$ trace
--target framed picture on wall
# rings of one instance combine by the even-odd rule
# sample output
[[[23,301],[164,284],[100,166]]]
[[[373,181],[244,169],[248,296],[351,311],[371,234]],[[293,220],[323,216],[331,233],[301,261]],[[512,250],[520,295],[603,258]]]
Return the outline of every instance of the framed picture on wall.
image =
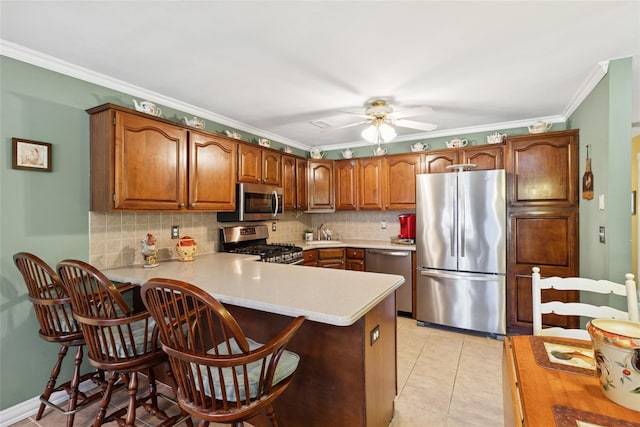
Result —
[[[52,150],[52,144],[41,142],[16,138],[12,138],[12,151],[13,155],[12,166],[13,169],[18,169],[38,171],[51,172]]]

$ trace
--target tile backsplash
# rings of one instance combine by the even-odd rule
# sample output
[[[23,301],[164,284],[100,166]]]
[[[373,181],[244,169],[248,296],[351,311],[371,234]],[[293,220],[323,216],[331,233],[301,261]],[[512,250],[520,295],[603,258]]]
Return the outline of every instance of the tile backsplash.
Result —
[[[221,223],[217,221],[216,213],[109,213],[89,212],[90,263],[99,269],[111,268],[142,264],[141,241],[151,232],[157,240],[156,245],[158,249],[160,262],[178,258],[174,248],[177,241],[171,238],[171,227],[175,225],[180,226],[180,236],[188,235],[194,238],[198,245],[198,254],[212,253],[219,251],[219,227],[235,225],[231,223]],[[269,242],[299,242],[303,240],[303,232],[305,228],[314,228],[321,224],[331,229],[343,239],[360,240],[380,240],[389,241],[390,237],[399,234],[398,214],[408,212],[392,211],[339,211],[335,213],[313,214],[287,212],[282,219],[276,222],[276,232],[269,230]],[[384,220],[387,228],[380,226]]]

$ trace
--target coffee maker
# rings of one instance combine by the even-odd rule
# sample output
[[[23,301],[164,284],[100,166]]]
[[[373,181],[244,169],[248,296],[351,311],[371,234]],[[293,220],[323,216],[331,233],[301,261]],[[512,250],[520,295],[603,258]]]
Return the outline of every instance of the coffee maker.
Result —
[[[400,225],[400,233],[397,238],[404,239],[415,239],[416,235],[416,218],[415,214],[402,214],[398,216]]]

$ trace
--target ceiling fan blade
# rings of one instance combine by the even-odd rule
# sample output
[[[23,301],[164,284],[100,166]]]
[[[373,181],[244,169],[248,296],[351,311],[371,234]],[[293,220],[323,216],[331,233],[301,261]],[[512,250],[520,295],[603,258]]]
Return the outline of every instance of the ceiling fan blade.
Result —
[[[401,119],[399,120],[393,120],[392,123],[397,126],[415,129],[426,131],[432,131],[437,129],[437,125],[431,123],[427,123],[409,120]]]
[[[392,118],[397,119],[401,119],[407,117],[415,116],[427,113],[433,111],[431,107],[425,106],[419,106],[421,107],[416,107],[396,112],[390,114]]]

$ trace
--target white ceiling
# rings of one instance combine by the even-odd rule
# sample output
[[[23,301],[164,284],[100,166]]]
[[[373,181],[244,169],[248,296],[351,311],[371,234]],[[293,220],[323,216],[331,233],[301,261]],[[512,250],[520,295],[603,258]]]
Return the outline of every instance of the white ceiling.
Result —
[[[360,119],[344,112],[362,112],[368,101],[379,97],[390,100],[397,110],[423,105],[432,106],[433,112],[409,119],[438,124],[435,133],[398,128],[399,140],[520,126],[539,120],[564,121],[602,75],[602,62],[632,55],[634,67],[634,122],[639,122],[640,1],[289,1],[0,1],[0,37],[4,54],[70,72],[115,88],[128,87],[127,93],[301,148],[312,146],[339,148],[364,144],[360,134],[363,126],[326,131],[309,123],[318,119],[337,127]]]

